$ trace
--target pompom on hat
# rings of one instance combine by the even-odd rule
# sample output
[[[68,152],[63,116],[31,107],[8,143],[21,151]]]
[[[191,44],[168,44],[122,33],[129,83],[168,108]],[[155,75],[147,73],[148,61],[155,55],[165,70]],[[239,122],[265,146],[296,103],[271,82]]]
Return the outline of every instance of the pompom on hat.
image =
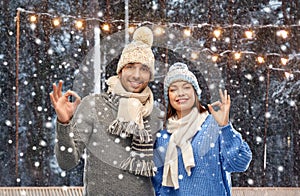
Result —
[[[183,63],[178,62],[170,66],[170,67],[168,72],[164,80],[164,98],[167,106],[168,104],[168,90],[170,85],[174,82],[180,81],[184,81],[189,82],[193,86],[195,90],[199,101],[201,100],[201,95],[202,91],[199,86],[196,76],[190,71],[189,70],[187,65]]]
[[[125,47],[122,52],[121,56],[119,60],[116,73],[119,74],[119,73],[124,66],[129,63],[140,63],[145,65],[149,67],[151,73],[151,77],[150,80],[153,81],[154,79],[154,55],[151,49],[151,47],[153,43],[153,34],[151,29],[147,27],[141,27],[137,29],[136,30],[133,35],[133,41],[127,45]]]

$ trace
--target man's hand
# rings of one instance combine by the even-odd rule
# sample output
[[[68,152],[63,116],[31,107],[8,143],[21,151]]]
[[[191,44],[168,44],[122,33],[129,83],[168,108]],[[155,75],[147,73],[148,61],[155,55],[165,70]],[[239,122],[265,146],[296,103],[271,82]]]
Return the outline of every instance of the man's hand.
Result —
[[[62,94],[62,89],[63,81],[59,81],[59,83],[57,87],[55,83],[53,85],[53,91],[54,92],[50,93],[50,99],[53,106],[56,112],[57,116],[59,122],[64,123],[68,123],[74,114],[77,107],[80,103],[81,102],[81,98],[73,91],[68,91],[64,94]],[[75,102],[70,102],[69,99],[70,96],[74,96],[75,98]]]
[[[230,95],[227,95],[227,90],[224,90],[224,94],[221,89],[219,90],[221,101],[217,101],[211,104],[208,104],[208,106],[209,110],[215,119],[219,126],[223,126],[227,125],[229,121],[230,103]],[[213,106],[218,106],[219,108],[219,110],[214,110]]]

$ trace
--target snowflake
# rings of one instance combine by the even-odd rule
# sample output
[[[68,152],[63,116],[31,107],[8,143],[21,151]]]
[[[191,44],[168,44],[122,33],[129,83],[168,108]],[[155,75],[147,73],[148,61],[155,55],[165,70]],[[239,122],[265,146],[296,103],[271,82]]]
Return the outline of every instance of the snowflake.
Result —
[[[161,137],[161,133],[157,133],[156,136],[157,138]]]
[[[12,126],[12,125],[11,121],[7,120],[5,122],[6,126]]]
[[[47,142],[43,140],[41,140],[39,144],[39,145],[43,147],[47,146]]]
[[[283,166],[279,166],[278,169],[279,172],[283,172],[284,168]]]
[[[66,177],[66,172],[64,171],[63,170],[60,174],[61,177]]]
[[[181,173],[179,176],[178,174],[178,179],[181,180],[183,179],[183,175]]]
[[[124,176],[121,174],[119,174],[118,177],[121,181],[122,180]]]
[[[65,151],[66,147],[65,149],[65,146],[60,146],[60,151]]]
[[[35,167],[39,167],[40,165],[40,164],[37,160],[34,164]]]
[[[247,181],[247,182],[249,185],[253,185],[254,183],[253,179],[250,179],[250,177]]]
[[[266,118],[270,118],[271,117],[271,113],[270,112],[266,112],[265,115]]]

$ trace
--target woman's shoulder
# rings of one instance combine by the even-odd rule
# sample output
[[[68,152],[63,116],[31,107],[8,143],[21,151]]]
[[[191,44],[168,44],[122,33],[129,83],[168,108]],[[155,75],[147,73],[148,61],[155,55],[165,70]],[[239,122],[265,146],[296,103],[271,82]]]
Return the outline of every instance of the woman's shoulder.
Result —
[[[163,129],[159,131],[156,133],[156,138],[159,139],[166,139],[170,137],[170,133],[165,129]]]
[[[168,131],[166,130],[168,129],[163,129],[159,131],[158,134],[168,134],[169,135]]]
[[[160,146],[164,146],[167,145],[170,138],[170,133],[168,133],[166,129],[164,129],[160,130],[160,131],[156,133],[156,137],[155,139],[156,143],[156,147]]]

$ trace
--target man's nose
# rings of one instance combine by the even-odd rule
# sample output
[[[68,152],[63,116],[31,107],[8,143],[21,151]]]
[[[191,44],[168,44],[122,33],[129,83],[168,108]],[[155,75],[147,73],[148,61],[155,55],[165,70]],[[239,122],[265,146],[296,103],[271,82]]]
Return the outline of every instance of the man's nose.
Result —
[[[140,69],[139,68],[135,68],[133,72],[133,75],[135,78],[139,78],[141,74]]]

